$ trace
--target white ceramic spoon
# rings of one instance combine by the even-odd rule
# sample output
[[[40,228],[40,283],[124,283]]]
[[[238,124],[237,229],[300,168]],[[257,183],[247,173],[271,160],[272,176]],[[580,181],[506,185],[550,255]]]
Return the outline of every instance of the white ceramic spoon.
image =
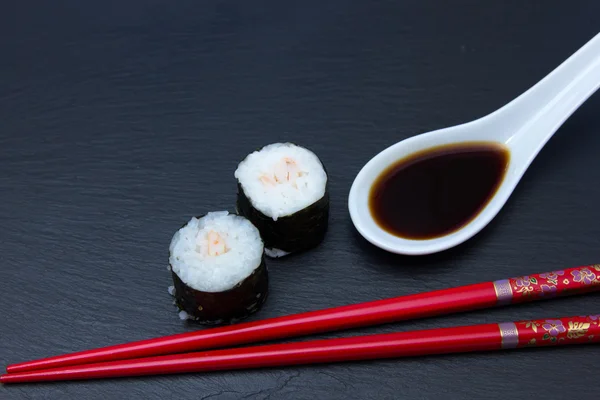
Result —
[[[370,160],[357,175],[350,190],[348,204],[351,218],[356,228],[363,237],[373,244],[387,251],[400,254],[417,255],[439,252],[455,246],[471,238],[481,230],[496,216],[507,200],[531,163],[545,144],[572,113],[600,87],[600,34],[598,34],[552,72],[530,89],[506,105],[491,114],[471,122],[414,136],[385,149]],[[469,223],[458,230],[445,236],[426,240],[410,240],[397,237],[380,228],[372,217],[368,204],[370,189],[376,178],[390,165],[415,152],[439,145],[473,141],[489,141],[503,143],[510,151],[510,161],[503,182],[485,208]]]

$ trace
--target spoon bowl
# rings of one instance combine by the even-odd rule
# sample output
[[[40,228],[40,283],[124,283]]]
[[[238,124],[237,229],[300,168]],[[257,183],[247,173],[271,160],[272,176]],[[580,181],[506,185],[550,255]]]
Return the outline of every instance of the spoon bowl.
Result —
[[[422,255],[442,251],[463,243],[481,231],[501,210],[529,166],[546,143],[571,114],[600,87],[600,34],[598,34],[558,67],[530,89],[503,107],[484,117],[467,123],[425,133],[406,139],[387,148],[375,156],[360,170],[353,183],[349,194],[348,205],[352,222],[360,234],[371,243],[389,252],[410,255]],[[443,236],[422,240],[416,240],[399,237],[389,233],[377,224],[370,211],[369,200],[371,188],[376,180],[389,166],[414,153],[434,147],[465,142],[492,142],[505,146],[511,155],[504,178],[496,192],[481,211],[466,224],[453,232]]]

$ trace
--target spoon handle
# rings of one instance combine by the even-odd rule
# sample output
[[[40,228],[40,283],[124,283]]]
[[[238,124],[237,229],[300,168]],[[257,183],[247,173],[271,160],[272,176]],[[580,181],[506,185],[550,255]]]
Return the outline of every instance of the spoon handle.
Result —
[[[598,34],[550,73],[527,91],[489,117],[503,120],[500,124],[505,131],[513,133],[507,143],[513,149],[513,156],[522,156],[525,169],[540,150],[570,115],[600,87],[600,34]]]

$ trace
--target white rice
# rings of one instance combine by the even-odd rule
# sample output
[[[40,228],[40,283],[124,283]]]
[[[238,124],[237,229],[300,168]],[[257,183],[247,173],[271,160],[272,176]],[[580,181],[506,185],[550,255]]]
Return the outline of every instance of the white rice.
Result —
[[[265,248],[265,254],[270,257],[273,258],[278,258],[286,256],[290,254],[290,252],[283,251],[283,250],[275,248]]]
[[[244,192],[254,207],[262,213],[276,221],[280,217],[291,215],[311,205],[323,197],[325,193],[327,178],[323,165],[315,154],[308,149],[289,143],[277,143],[268,145],[263,148],[248,155],[238,166],[234,174],[242,186]],[[260,180],[262,176],[274,177],[276,166],[284,157],[294,160],[300,171],[300,175],[294,183],[286,182],[278,182],[274,185],[266,185]]]
[[[169,261],[174,271],[185,284],[194,289],[205,292],[219,292],[231,289],[250,275],[261,264],[264,248],[263,243],[258,230],[250,221],[242,217],[224,211],[210,213],[199,219],[194,217],[173,236],[170,246],[170,256]],[[214,256],[208,255],[208,243],[207,236],[212,231],[218,233],[224,240],[227,252]]]
[[[180,311],[178,314],[180,319],[183,320],[185,320],[192,319],[186,311]]]

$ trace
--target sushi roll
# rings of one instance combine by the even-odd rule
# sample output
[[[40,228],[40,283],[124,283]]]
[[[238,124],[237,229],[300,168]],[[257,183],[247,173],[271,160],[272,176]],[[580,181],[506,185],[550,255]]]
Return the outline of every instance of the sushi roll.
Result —
[[[265,245],[265,253],[271,257],[278,257],[312,248],[321,243],[325,236],[328,227],[329,209],[328,177],[325,168],[319,159],[312,151],[292,143],[274,143],[266,146],[248,155],[238,166],[234,174],[237,180],[238,189],[237,198],[237,209],[239,213],[249,219],[259,230]]]
[[[210,212],[201,217],[194,217],[175,233],[169,247],[169,261],[174,287],[169,288],[169,292],[175,297],[175,303],[180,310],[180,317],[211,325],[232,323],[247,317],[260,309],[268,294],[268,273],[264,258],[264,245],[257,228],[247,218],[225,211],[220,212]]]

